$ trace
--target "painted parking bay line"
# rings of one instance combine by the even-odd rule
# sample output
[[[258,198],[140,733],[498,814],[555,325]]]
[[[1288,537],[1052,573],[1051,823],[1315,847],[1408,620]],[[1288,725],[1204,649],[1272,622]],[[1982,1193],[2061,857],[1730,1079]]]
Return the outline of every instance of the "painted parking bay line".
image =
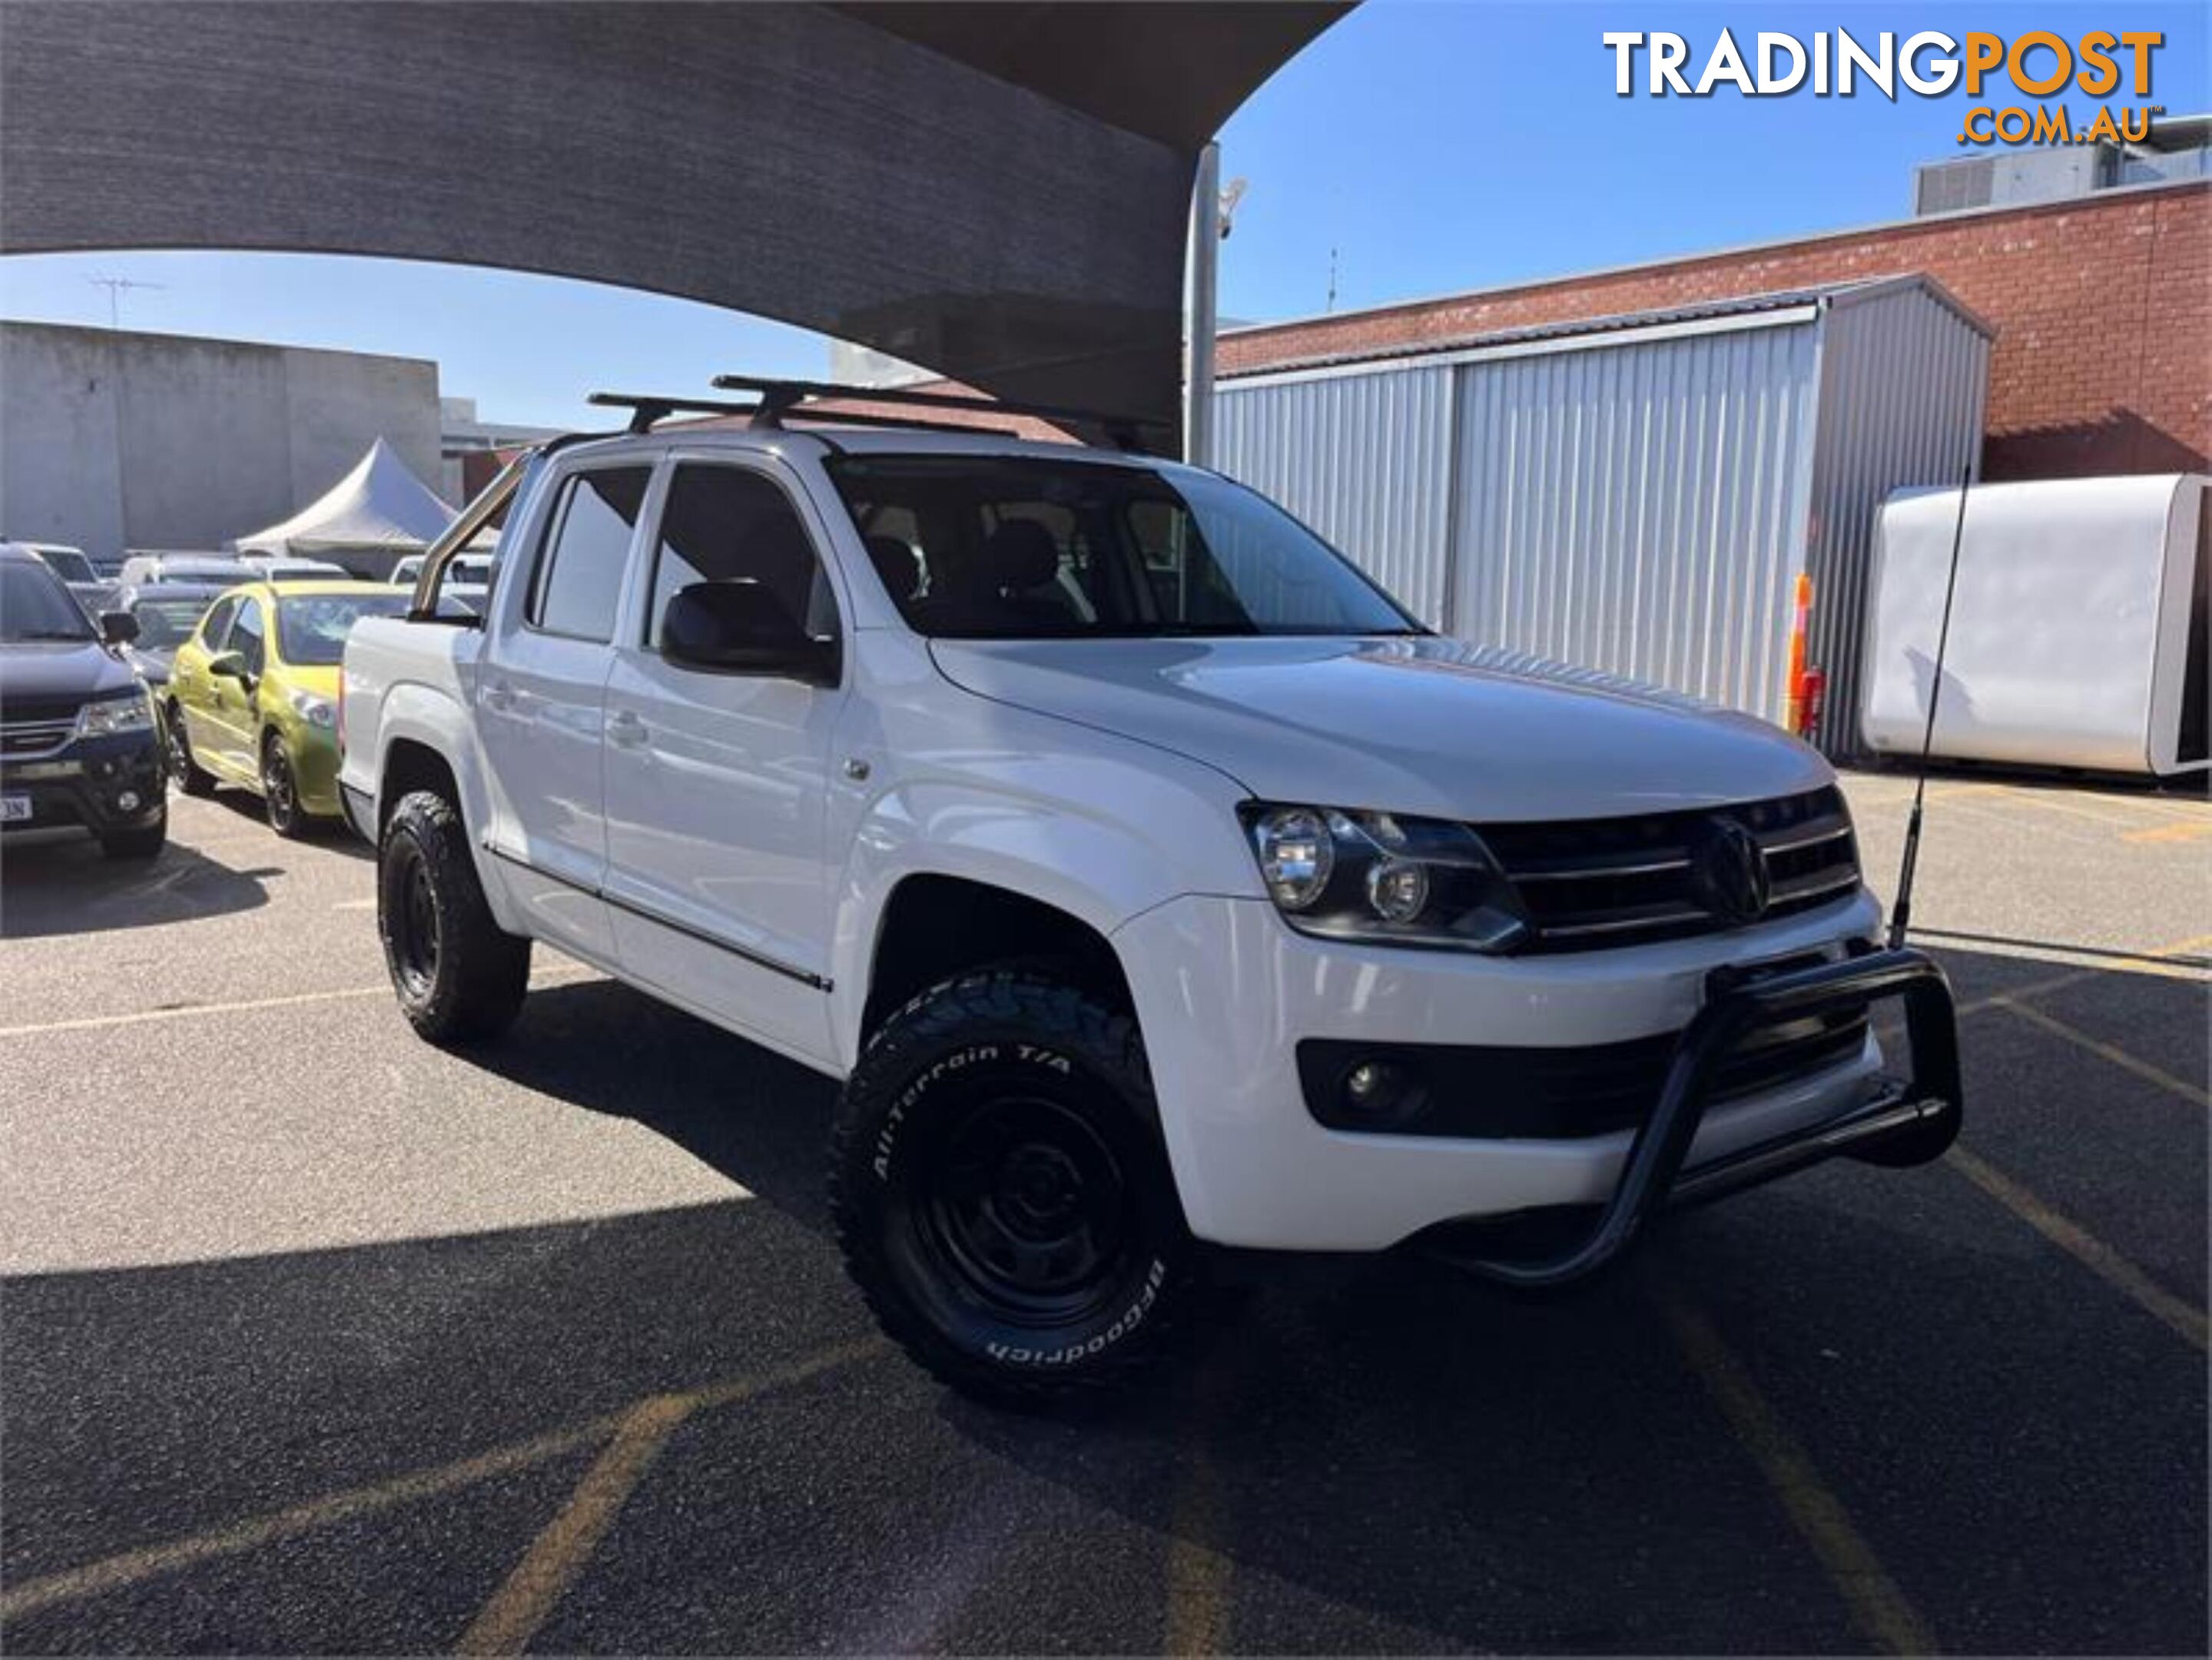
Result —
[[[228,1001],[185,1004],[143,1010],[0,1027],[0,1038],[108,1029],[156,1022],[285,1008],[393,994],[389,981],[372,985]],[[562,983],[597,972],[579,965],[562,965],[532,975],[532,988]]]
[[[2002,994],[1990,1000],[1996,1006],[2069,1042],[2197,1106],[2212,1108],[2212,1096],[2203,1088],[2028,1005]]]
[[[1962,1146],[1954,1145],[1946,1160],[1971,1183],[2048,1240],[2201,1351],[2208,1347],[2208,1330],[2212,1330],[2207,1314],[2155,1283],[2117,1251],[2046,1205],[2037,1197]]]
[[[619,1416],[606,1447],[583,1476],[560,1512],[532,1542],[526,1554],[458,1639],[455,1651],[471,1655],[518,1654],[525,1649],[599,1547],[633,1493],[683,1423],[696,1414],[726,1407],[890,1352],[886,1340],[872,1337],[836,1347],[778,1371],[726,1384],[648,1397]]]
[[[1936,1652],[1932,1633],[1858,1531],[1844,1506],[1754,1383],[1748,1371],[1703,1315],[1671,1287],[1654,1284],[1654,1295],[1680,1349],[1699,1376],[1737,1438],[1752,1456],[1798,1533],[1812,1551],[1870,1645],[1889,1653],[1915,1655]]]
[[[222,1558],[243,1554],[317,1529],[469,1487],[490,1478],[532,1468],[611,1439],[639,1408],[661,1399],[682,1402],[688,1414],[729,1405],[819,1371],[889,1351],[884,1340],[872,1338],[836,1347],[783,1371],[663,1396],[474,1456],[334,1493],[171,1541],[126,1551],[98,1561],[0,1589],[0,1621],[10,1620],[56,1603],[104,1595]]]
[[[617,1420],[611,1416],[516,1443],[483,1454],[333,1494],[176,1541],[125,1552],[81,1567],[32,1579],[0,1590],[0,1620],[13,1620],[52,1604],[109,1593],[214,1560],[247,1552],[328,1526],[468,1487],[489,1478],[532,1468],[592,1444],[609,1434]]]

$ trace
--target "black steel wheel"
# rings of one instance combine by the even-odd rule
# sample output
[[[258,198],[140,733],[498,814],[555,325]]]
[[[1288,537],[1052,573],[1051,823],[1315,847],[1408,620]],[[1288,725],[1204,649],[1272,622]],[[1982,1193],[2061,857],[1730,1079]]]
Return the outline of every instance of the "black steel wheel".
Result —
[[[424,790],[407,795],[393,807],[386,823],[379,849],[378,924],[387,965],[402,1011],[421,1036],[441,1043],[489,1037],[507,1027],[519,1012],[527,988],[531,942],[502,931],[492,915],[470,853],[460,814],[445,798]]]
[[[300,803],[295,771],[280,736],[273,733],[267,734],[263,742],[260,775],[265,815],[272,829],[283,838],[297,839],[305,834],[309,820]]]
[[[1121,1384],[1164,1352],[1178,1311],[1200,1291],[1197,1263],[1166,1158],[1138,1030],[1129,1014],[1042,974],[998,970],[939,984],[890,1018],[872,1037],[842,1097],[830,1156],[833,1207],[848,1269],[886,1331],[945,1383],[994,1401],[1033,1401]]]

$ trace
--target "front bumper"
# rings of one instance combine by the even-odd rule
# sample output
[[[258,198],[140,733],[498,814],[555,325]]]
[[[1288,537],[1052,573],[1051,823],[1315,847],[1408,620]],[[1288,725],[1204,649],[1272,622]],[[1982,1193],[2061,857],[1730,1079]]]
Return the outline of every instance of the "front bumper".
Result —
[[[295,722],[282,736],[293,766],[295,784],[301,809],[312,816],[325,818],[343,816],[343,808],[338,786],[339,761],[334,736],[329,729],[314,727],[304,722]]]
[[[1188,1221],[1200,1238],[1247,1248],[1349,1251],[1384,1250],[1439,1223],[1554,1207],[1606,1205],[1619,1191],[1637,1134],[1628,1131],[1566,1139],[1455,1139],[1328,1129],[1309,1111],[1295,1055],[1302,1038],[1337,1038],[1385,1044],[1593,1046],[1686,1031],[1717,1001],[1713,977],[1745,962],[1869,947],[1880,921],[1876,903],[1865,895],[1746,933],[1710,935],[1606,952],[1510,958],[1333,944],[1293,933],[1265,901],[1190,896],[1133,918],[1115,934],[1144,1031],[1166,1141]],[[1870,1037],[1855,1058],[1676,1119],[1686,1141],[1675,1165],[1686,1193],[1709,1167],[1792,1139],[1826,1132],[1883,1095],[1881,1051]]]
[[[0,794],[29,800],[31,818],[0,823],[0,830],[12,835],[76,827],[96,834],[147,829],[161,820],[166,810],[167,777],[164,752],[158,731],[149,730],[77,739],[51,755],[0,762]],[[137,798],[133,806],[121,805],[125,796]]]

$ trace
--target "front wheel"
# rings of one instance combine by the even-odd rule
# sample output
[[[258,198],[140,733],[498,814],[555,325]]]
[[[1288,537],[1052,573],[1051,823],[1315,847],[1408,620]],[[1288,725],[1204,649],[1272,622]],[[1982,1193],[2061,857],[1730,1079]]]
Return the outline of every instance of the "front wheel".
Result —
[[[308,825],[307,815],[301,804],[295,773],[281,738],[273,732],[264,738],[260,778],[265,815],[270,826],[280,837],[296,840],[306,835]]]
[[[514,1020],[527,989],[531,942],[501,930],[490,911],[467,844],[463,822],[455,806],[434,792],[420,791],[404,797],[393,808],[379,842],[378,921],[388,969],[403,1012],[421,1037],[439,1044],[493,1037]]]
[[[1140,1039],[1130,1016],[1043,976],[1000,970],[939,984],[891,1018],[872,1038],[842,1099],[831,1152],[832,1207],[848,1268],[886,1331],[928,1370],[955,1388],[997,1400],[1033,1400],[1121,1383],[1162,1353],[1176,1316],[1199,1292],[1197,1264],[1164,1153]]]

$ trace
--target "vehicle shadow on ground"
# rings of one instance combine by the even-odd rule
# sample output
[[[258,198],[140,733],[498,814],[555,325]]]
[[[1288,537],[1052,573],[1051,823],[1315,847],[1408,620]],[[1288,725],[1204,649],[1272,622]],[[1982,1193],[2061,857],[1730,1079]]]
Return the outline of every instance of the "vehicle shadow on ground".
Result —
[[[307,848],[336,853],[357,860],[374,860],[376,849],[353,832],[350,827],[343,818],[310,818],[298,844]],[[274,842],[279,841],[269,823],[261,799],[241,788],[222,788],[209,800],[257,827]]]
[[[1940,1166],[1900,1174],[1843,1164],[1677,1222],[1634,1272],[1563,1302],[1510,1300],[1404,1258],[1286,1267],[1235,1318],[1206,1322],[1181,1370],[1128,1397],[1066,1414],[1009,1414],[947,1394],[899,1358],[861,1358],[686,1420],[550,1612],[537,1645],[550,1651],[1158,1651],[1173,1640],[1243,1650],[1863,1651],[1881,1639],[1791,1517],[1832,1497],[1942,1644],[1966,1650],[2181,1651],[2202,1637],[2205,1462],[2203,1358]],[[820,1171],[830,1083],[618,986],[600,982],[537,991],[513,1033],[471,1058],[530,1089],[654,1129],[757,1198],[495,1234],[168,1268],[23,1278],[0,1301],[10,1478],[0,1560],[9,1584],[518,1444],[665,1393],[762,1377],[869,1339],[873,1328],[826,1237]],[[377,1650],[449,1646],[568,1499],[597,1450],[584,1444],[185,1566],[10,1620],[15,1649]],[[1968,1081],[1993,1098],[1969,1123],[1991,1158],[2027,1159],[2048,1137],[2035,1113],[2081,1108],[2095,1076],[2030,1029],[1983,1045],[1968,1026]],[[2201,1123],[2132,1183],[2195,1191],[2194,1245],[2203,1245]],[[1985,958],[1959,965],[1962,997],[2049,978],[2050,965]],[[2160,1019],[2202,1015],[2202,985],[2148,981]],[[2143,992],[2084,978],[2081,1010]]]
[[[263,879],[283,874],[276,866],[234,869],[172,839],[151,860],[108,860],[91,837],[76,837],[0,848],[0,939],[27,939],[93,933],[190,921],[252,909],[268,903]]]

